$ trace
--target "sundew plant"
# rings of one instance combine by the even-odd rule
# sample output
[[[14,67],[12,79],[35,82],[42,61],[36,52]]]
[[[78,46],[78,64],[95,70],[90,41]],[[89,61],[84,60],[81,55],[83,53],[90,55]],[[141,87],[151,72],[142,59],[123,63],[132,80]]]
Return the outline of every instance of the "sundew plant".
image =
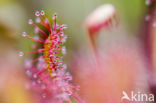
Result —
[[[41,12],[37,11],[36,10],[35,14],[37,17],[34,23],[32,19],[28,19],[28,24],[32,25],[34,28],[35,33],[39,34],[38,35],[34,37],[32,37],[25,32],[22,33],[22,36],[30,39],[36,42],[41,45],[36,45],[36,49],[35,51],[27,52],[19,52],[19,56],[22,56],[26,54],[32,54],[41,53],[34,59],[27,59],[25,60],[25,64],[27,69],[26,73],[30,79],[30,83],[27,84],[27,88],[32,89],[39,97],[39,103],[66,103],[64,102],[72,103],[71,98],[74,97],[78,103],[83,103],[80,98],[79,98],[75,92],[75,91],[79,90],[79,86],[74,86],[69,82],[73,79],[72,78],[71,74],[68,72],[66,72],[67,66],[63,61],[64,58],[66,53],[66,48],[64,44],[66,41],[67,37],[68,36],[64,34],[64,29],[66,29],[68,25],[63,24],[61,25],[57,24],[56,17],[57,19],[57,14],[54,14],[52,18],[53,22],[52,26],[51,24],[45,15],[45,13],[42,9]],[[38,26],[42,26],[44,28],[42,28]],[[49,32],[45,32],[45,28],[47,31]]]

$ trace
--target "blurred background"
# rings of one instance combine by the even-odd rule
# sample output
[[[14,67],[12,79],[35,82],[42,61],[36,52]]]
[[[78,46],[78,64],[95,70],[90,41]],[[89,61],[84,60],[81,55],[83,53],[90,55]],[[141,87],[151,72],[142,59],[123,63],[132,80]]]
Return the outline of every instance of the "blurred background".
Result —
[[[87,95],[92,93],[88,92],[98,85],[103,86],[104,84],[94,82],[96,84],[100,84],[89,88],[83,83],[84,77],[86,80],[90,85],[94,84],[87,77],[83,76],[85,74],[80,75],[83,71],[80,69],[76,73],[77,69],[76,68],[85,68],[87,62],[81,62],[84,61],[90,60],[85,54],[89,55],[90,54],[86,51],[90,51],[89,45],[88,34],[87,29],[85,25],[85,19],[93,10],[99,6],[104,4],[109,3],[115,6],[119,19],[119,26],[111,28],[111,30],[105,30],[101,31],[98,39],[99,47],[100,51],[105,58],[100,61],[104,61],[108,64],[105,68],[120,68],[122,69],[109,71],[110,75],[114,76],[113,72],[118,72],[115,77],[107,76],[108,78],[112,78],[112,82],[115,81],[119,81],[122,77],[121,75],[124,67],[128,69],[128,71],[124,71],[124,73],[132,73],[127,77],[125,76],[127,82],[124,82],[123,85],[128,88],[131,86],[130,79],[132,75],[138,75],[135,72],[141,71],[139,79],[144,80],[139,84],[144,83],[141,88],[146,88],[148,92],[150,92],[146,78],[146,65],[148,61],[144,60],[145,57],[143,49],[143,44],[141,39],[145,17],[147,10],[148,6],[145,4],[145,0],[0,0],[0,103],[35,103],[32,99],[30,91],[27,90],[24,85],[27,78],[25,74],[25,70],[23,66],[23,56],[22,58],[18,56],[18,51],[31,51],[32,47],[32,41],[28,39],[22,38],[21,33],[25,31],[33,35],[33,30],[32,26],[28,25],[28,19],[35,19],[34,14],[36,10],[44,10],[50,19],[55,11],[58,15],[58,22],[61,24],[67,24],[68,28],[64,33],[68,35],[68,39],[66,44],[67,50],[67,56],[66,61],[72,74],[76,84],[82,85],[82,90],[85,92],[79,92],[83,99],[89,102],[86,103],[107,103],[109,102],[103,102],[106,100],[99,99],[99,94],[104,95],[94,90],[95,99],[89,99],[94,95]],[[100,81],[108,84],[110,83],[110,87],[113,86],[108,79]],[[114,55],[123,58],[119,60],[113,59]],[[75,59],[79,55],[81,55],[79,60]],[[122,67],[122,63],[123,61],[126,66]],[[91,71],[91,75],[97,75],[93,73]],[[82,65],[74,64],[76,63],[80,63]],[[109,103],[116,103],[112,101],[110,101]],[[118,85],[121,90],[122,86]],[[111,94],[116,98],[115,94]],[[94,81],[97,81],[96,77]],[[125,86],[124,83],[128,83]],[[73,64],[73,59],[75,61]],[[91,66],[90,63],[87,64]],[[119,88],[114,89],[118,90]]]

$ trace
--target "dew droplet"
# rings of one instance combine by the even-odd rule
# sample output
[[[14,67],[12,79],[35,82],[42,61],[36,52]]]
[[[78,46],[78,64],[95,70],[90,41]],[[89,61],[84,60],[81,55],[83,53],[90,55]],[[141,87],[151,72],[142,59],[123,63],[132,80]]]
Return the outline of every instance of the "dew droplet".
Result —
[[[151,4],[151,0],[146,0],[145,3],[146,5],[150,5]]]
[[[41,10],[41,15],[44,15],[45,14],[44,10]]]
[[[23,52],[19,52],[19,56],[23,56],[25,54]]]
[[[156,27],[156,21],[154,22],[153,22],[152,26],[155,27]]]
[[[66,70],[67,69],[67,65],[65,63],[62,67],[63,70]]]
[[[45,19],[45,23],[48,23],[48,19],[46,17]]]
[[[56,20],[57,16],[56,12],[53,16],[53,20]]]
[[[65,79],[68,81],[71,81],[72,80],[72,76],[68,71],[65,75]]]
[[[44,98],[46,98],[46,93],[43,93],[42,96]]]
[[[53,77],[55,77],[57,74],[54,72],[52,72],[51,75]]]
[[[35,21],[37,22],[35,23],[40,23],[41,21],[41,20],[38,16]]]
[[[37,40],[39,40],[39,36],[37,35],[33,37]]]
[[[36,11],[35,14],[36,16],[40,16],[40,15],[39,11]]]
[[[66,54],[66,47],[64,45],[62,48],[62,54]]]
[[[41,62],[45,61],[44,60],[44,59],[41,55],[39,58],[40,63]]]
[[[57,62],[59,63],[57,64],[62,65],[63,63],[63,61],[61,60]]]
[[[62,24],[60,27],[61,30],[68,28],[66,24]]]
[[[66,42],[67,36],[66,35],[62,38],[61,42],[64,43]]]
[[[145,21],[149,21],[151,18],[152,17],[148,14],[147,16],[146,14]]]
[[[60,36],[63,36],[64,34],[64,32],[60,32]]]
[[[37,27],[35,27],[34,31],[35,33],[39,33],[39,28]]]
[[[36,79],[37,78],[37,74],[35,74],[32,76]]]
[[[33,24],[33,23],[32,19],[29,19],[28,22],[28,24]]]
[[[25,62],[24,68],[25,67],[27,69],[32,67],[32,60],[28,58],[27,59],[26,58],[24,62]]]
[[[69,95],[66,93],[62,93],[61,95],[60,93],[60,97],[64,99],[64,100],[68,100],[69,99]]]
[[[26,32],[23,32],[22,35],[24,37],[26,37]]]
[[[29,70],[26,70],[26,74],[29,78],[32,74],[33,73]]]
[[[36,84],[36,82],[34,81],[32,81],[32,85],[35,86]]]
[[[57,23],[56,25],[56,29],[59,29],[59,25]]]
[[[41,80],[37,80],[37,83],[40,84],[41,82]]]
[[[25,87],[28,91],[30,89],[30,85],[27,81],[25,84]]]

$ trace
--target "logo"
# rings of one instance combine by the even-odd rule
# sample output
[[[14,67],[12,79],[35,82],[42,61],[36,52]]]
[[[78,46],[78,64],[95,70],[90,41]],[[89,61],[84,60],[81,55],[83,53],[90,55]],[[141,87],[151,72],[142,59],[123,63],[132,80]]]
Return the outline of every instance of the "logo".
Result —
[[[122,93],[123,95],[121,99],[123,101],[124,100],[133,101],[146,102],[144,101],[149,102],[153,102],[154,100],[154,94],[148,94],[139,92],[135,93],[134,91],[131,91],[129,97],[128,95],[124,90]]]

